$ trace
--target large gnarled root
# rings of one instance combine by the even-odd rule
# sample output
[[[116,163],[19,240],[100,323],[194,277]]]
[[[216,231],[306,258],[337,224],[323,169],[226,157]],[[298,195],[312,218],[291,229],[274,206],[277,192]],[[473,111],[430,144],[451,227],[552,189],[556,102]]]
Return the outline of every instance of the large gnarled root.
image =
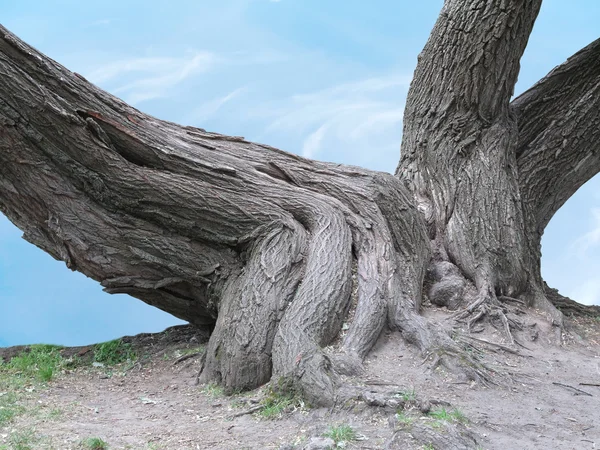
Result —
[[[229,280],[224,290],[217,323],[210,339],[206,354],[205,367],[199,381],[218,380],[227,391],[242,389],[253,389],[269,381],[271,377],[271,348],[278,324],[301,279],[303,256],[302,254],[307,241],[306,230],[291,219],[286,222],[274,222],[269,225],[270,230],[265,228],[258,230],[260,237],[251,243],[247,251],[248,262],[240,275]]]

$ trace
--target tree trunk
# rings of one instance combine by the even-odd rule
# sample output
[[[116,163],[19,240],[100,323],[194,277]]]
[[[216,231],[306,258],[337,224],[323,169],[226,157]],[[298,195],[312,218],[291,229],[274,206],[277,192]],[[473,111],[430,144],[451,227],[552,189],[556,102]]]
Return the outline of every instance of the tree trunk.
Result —
[[[480,1],[447,1],[419,62],[407,103],[402,156],[397,176],[341,165],[308,160],[271,147],[155,119],[109,95],[20,41],[0,26],[0,207],[24,233],[24,238],[102,284],[108,293],[127,293],[193,324],[214,327],[204,360],[202,380],[220,382],[229,390],[254,388],[274,378],[292,381],[313,404],[331,404],[342,385],[340,374],[355,374],[384,327],[396,330],[423,351],[436,352],[441,362],[474,378],[485,375],[474,361],[465,358],[445,327],[420,316],[423,285],[432,302],[460,310],[475,321],[489,314],[501,315],[500,301],[518,297],[552,312],[557,325],[561,316],[546,299],[539,270],[539,240],[548,219],[583,181],[575,160],[594,161],[595,169],[585,168],[588,178],[598,171],[597,137],[581,120],[598,120],[598,108],[572,108],[561,146],[565,159],[552,158],[556,150],[545,142],[557,142],[555,121],[563,117],[561,103],[579,104],[598,90],[597,43],[510,105],[520,59],[541,1],[511,1],[479,7]],[[541,161],[552,170],[563,173],[568,155],[571,172],[558,191],[543,183],[535,171]],[[564,72],[587,80],[565,90],[555,80]],[[552,104],[555,120],[538,113],[555,91],[563,96]],[[343,323],[348,331],[338,340]]]

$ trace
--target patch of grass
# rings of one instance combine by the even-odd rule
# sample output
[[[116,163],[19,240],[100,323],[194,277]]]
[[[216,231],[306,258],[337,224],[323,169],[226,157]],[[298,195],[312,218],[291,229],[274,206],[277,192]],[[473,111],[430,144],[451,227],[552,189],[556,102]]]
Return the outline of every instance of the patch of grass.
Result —
[[[289,408],[294,406],[294,400],[286,398],[283,398],[278,400],[270,399],[263,403],[263,407],[258,413],[259,416],[265,419],[273,419],[281,417],[282,413]]]
[[[401,399],[405,402],[412,402],[416,401],[416,393],[413,387],[409,390],[405,391],[400,391],[394,396]]]
[[[61,346],[43,345],[31,345],[28,351],[24,351],[18,355],[14,357],[7,363],[1,364],[0,369],[5,370],[10,373],[30,379],[37,379],[38,381],[47,382],[51,380],[64,366],[64,361],[60,353]]]
[[[356,432],[352,426],[346,425],[339,425],[337,426],[330,426],[327,431],[322,436],[327,437],[333,439],[337,447],[344,444],[355,440],[357,436]]]
[[[24,412],[24,407],[18,404],[18,398],[14,392],[0,392],[0,426],[11,421],[14,417]]]
[[[85,449],[92,450],[106,450],[109,448],[107,443],[101,439],[96,437],[90,437],[81,442]]]
[[[300,396],[284,382],[280,382],[276,387],[270,387],[265,398],[261,401],[262,409],[256,414],[263,419],[275,419],[280,417],[285,411],[304,406],[304,403]]]
[[[219,385],[215,383],[207,383],[202,390],[202,393],[211,397],[223,397],[224,395],[224,388]]]
[[[202,353],[205,349],[204,345],[200,345],[200,346],[177,350],[176,353],[178,353],[178,357],[185,356],[197,353]]]
[[[136,355],[131,345],[132,344],[125,343],[120,339],[110,341],[94,345],[94,361],[108,366],[112,366],[129,361],[133,361],[136,359]]]
[[[55,408],[48,412],[47,418],[54,420],[58,419],[63,415],[63,411],[62,410],[58,408]]]
[[[37,440],[34,431],[30,429],[25,429],[27,430],[16,431],[11,434],[9,440],[10,448],[13,450],[34,450]]]
[[[467,417],[459,409],[447,410],[444,408],[439,408],[429,412],[429,416],[439,421],[446,422],[457,422],[464,423],[468,422]]]
[[[400,410],[396,413],[396,418],[399,424],[407,426],[411,425],[414,421],[416,419],[412,416],[405,413],[407,412]]]
[[[434,448],[433,444],[429,443],[430,444],[423,445],[422,449],[425,450],[435,450],[435,446]]]

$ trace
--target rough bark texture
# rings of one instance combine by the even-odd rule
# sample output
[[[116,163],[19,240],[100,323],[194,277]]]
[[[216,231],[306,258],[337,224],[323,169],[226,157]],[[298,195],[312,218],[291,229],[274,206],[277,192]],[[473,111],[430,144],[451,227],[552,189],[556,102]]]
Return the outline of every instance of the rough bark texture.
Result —
[[[349,370],[364,357],[386,324],[410,334],[414,340],[427,333],[417,315],[429,249],[422,220],[403,185],[393,176],[357,168],[311,161],[264,146],[194,128],[182,127],[147,116],[109,95],[34,50],[3,29],[0,44],[0,197],[3,211],[24,233],[24,238],[101,283],[109,293],[127,293],[197,325],[214,324],[202,378],[219,381],[231,389],[255,387],[269,380],[272,375],[297,377],[314,402],[331,400],[336,376],[330,372],[331,358],[321,350],[337,336],[349,306],[353,257],[358,263],[358,304],[343,345],[339,364]]]
[[[530,265],[518,184],[516,156],[518,136],[516,121],[510,113],[509,103],[519,70],[519,63],[542,0],[491,2],[455,0],[446,2],[429,40],[421,54],[408,97],[405,113],[401,159],[397,173],[413,191],[416,199],[428,222],[437,260],[453,262],[476,287],[479,302],[496,294],[519,296],[528,286]]]
[[[419,316],[423,285],[431,302],[455,309],[463,307],[461,318],[473,313],[472,321],[495,314],[511,329],[498,304],[503,300],[530,302],[554,313],[553,319],[560,324],[560,315],[547,300],[539,271],[540,237],[550,217],[577,188],[600,169],[598,146],[598,42],[590,45],[510,105],[519,63],[542,0],[511,0],[495,2],[447,0],[419,61],[407,101],[401,159],[396,177],[355,167],[311,161],[267,146],[155,119],[123,103],[31,48],[0,26],[0,207],[24,233],[24,238],[102,284],[109,293],[126,293],[200,326],[214,327],[203,363],[202,380],[220,382],[229,390],[254,388],[275,377],[292,380],[314,404],[331,404],[342,383],[340,375],[356,373],[384,326],[400,331],[406,339],[452,368],[458,365],[472,378],[482,375],[479,367],[463,355],[444,327]],[[350,326],[341,344],[330,348],[345,321]],[[358,289],[354,315],[348,315],[353,287]],[[357,267],[357,287],[352,282],[352,265]],[[546,175],[560,179],[548,184]]]
[[[600,171],[600,38],[556,68],[534,86],[510,104],[516,115],[520,132],[517,152],[521,196],[526,207],[531,213],[532,226],[541,234],[557,210],[586,182]]]

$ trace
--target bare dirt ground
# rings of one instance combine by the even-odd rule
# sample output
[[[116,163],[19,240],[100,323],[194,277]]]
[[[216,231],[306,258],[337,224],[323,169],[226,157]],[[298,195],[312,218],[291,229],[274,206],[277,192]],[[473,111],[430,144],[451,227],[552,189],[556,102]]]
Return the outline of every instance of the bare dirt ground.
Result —
[[[71,449],[86,448],[82,442],[89,437],[99,437],[112,449],[286,449],[320,448],[313,439],[340,425],[348,425],[355,429],[357,440],[339,443],[339,447],[362,449],[592,449],[600,447],[600,318],[570,318],[560,347],[553,340],[551,327],[539,316],[535,341],[526,342],[517,352],[486,344],[482,340],[501,344],[504,339],[500,331],[489,330],[472,336],[480,339],[472,349],[485,364],[497,371],[499,383],[486,386],[464,381],[440,368],[433,369],[433,357],[426,358],[404,343],[397,333],[385,333],[365,363],[366,372],[361,378],[348,381],[366,388],[365,397],[330,409],[311,409],[296,403],[274,419],[259,411],[267,388],[226,398],[216,386],[197,385],[196,378],[199,366],[198,352],[207,338],[189,326],[173,327],[162,333],[123,338],[132,345],[138,357],[136,362],[112,367],[93,367],[91,361],[61,374],[47,384],[25,386],[19,394],[21,413],[0,426],[0,449]],[[92,347],[63,349],[65,357],[77,354],[83,362],[93,354]],[[21,349],[0,349],[0,356],[7,360]],[[29,437],[21,447],[15,438],[20,433]],[[426,413],[430,407],[439,414]]]

